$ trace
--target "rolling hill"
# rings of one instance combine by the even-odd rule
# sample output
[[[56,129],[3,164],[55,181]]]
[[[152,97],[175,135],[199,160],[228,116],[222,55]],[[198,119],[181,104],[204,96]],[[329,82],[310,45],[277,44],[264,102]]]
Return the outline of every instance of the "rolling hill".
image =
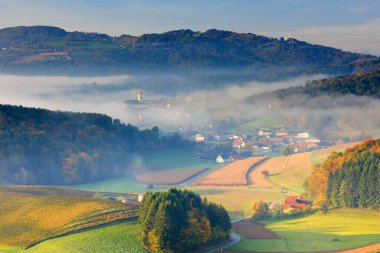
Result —
[[[162,150],[170,147],[182,149],[190,143],[178,135],[161,136],[157,127],[145,130],[140,130],[135,126],[122,124],[119,120],[114,120],[110,117],[102,114],[64,112],[7,105],[0,105],[0,156],[0,183],[13,184],[47,184],[66,185],[98,181],[98,180],[120,176],[130,175],[135,167],[131,166],[134,155],[144,152]]]

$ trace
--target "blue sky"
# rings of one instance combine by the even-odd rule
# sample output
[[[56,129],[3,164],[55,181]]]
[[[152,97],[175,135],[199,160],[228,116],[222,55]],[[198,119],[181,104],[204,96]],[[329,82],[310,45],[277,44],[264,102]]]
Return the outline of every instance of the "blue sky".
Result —
[[[70,31],[76,30],[101,32],[113,35],[127,34],[138,35],[145,33],[157,33],[175,29],[189,28],[202,31],[212,28],[231,30],[239,32],[249,32],[266,35],[272,37],[293,37],[315,43],[337,47],[347,50],[380,54],[380,0],[374,0],[241,0],[195,0],[187,1],[165,0],[71,0],[0,0],[0,27],[41,24],[58,26]]]

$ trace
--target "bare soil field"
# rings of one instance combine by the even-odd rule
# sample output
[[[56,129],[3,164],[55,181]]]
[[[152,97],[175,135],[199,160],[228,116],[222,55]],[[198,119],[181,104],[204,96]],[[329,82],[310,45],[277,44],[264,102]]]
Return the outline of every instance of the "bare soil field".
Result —
[[[199,186],[247,186],[247,174],[250,168],[267,157],[263,156],[258,157],[253,157],[242,160],[236,161],[221,168],[215,170],[196,181],[195,184]]]
[[[135,177],[136,181],[146,184],[159,185],[174,185],[179,184],[199,174],[208,169],[206,168],[196,168],[198,169],[178,170],[160,171],[154,172],[150,172],[139,175]]]
[[[268,229],[261,223],[257,221],[250,219],[251,220],[246,220],[233,223],[232,226],[232,230],[248,239],[281,239],[281,237],[280,237],[272,231]]]

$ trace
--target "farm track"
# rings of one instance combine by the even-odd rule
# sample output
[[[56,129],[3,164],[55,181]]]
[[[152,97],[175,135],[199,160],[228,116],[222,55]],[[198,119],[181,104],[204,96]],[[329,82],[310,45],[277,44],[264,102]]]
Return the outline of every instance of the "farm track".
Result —
[[[267,157],[265,158],[251,166],[247,172],[246,175],[247,186],[253,185],[252,178],[251,179],[251,174],[254,170],[256,168],[262,164],[269,159],[271,158],[269,157]]]

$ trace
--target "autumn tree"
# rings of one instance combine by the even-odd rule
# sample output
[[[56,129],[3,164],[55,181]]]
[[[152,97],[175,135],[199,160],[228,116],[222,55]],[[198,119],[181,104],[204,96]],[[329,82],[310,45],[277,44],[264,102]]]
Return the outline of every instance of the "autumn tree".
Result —
[[[252,208],[254,218],[255,217],[261,219],[259,218],[263,218],[269,215],[269,209],[268,204],[264,202],[261,200],[254,202]]]

